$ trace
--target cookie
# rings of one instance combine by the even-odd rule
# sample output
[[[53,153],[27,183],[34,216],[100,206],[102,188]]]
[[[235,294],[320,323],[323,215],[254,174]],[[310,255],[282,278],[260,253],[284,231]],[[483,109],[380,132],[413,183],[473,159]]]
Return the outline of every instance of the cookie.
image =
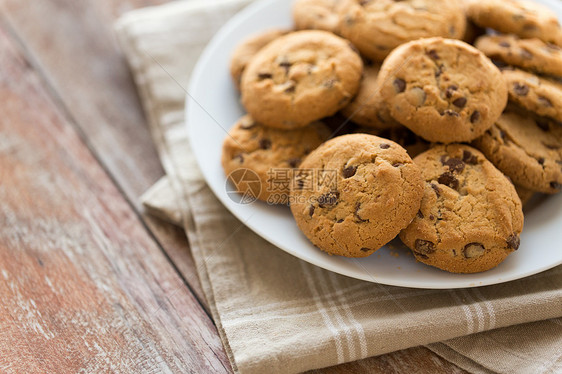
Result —
[[[452,38],[460,38],[464,35],[466,24],[466,18],[460,2],[448,0],[418,0],[404,1],[382,0],[342,0],[338,8],[341,20],[340,31],[343,36],[348,39],[367,57],[375,61],[381,61],[396,47],[406,42],[416,39],[437,36]]]
[[[313,30],[315,31],[297,31],[276,39],[258,52],[248,65],[242,77],[241,89],[243,105],[255,120],[267,126],[283,129],[292,129],[304,126],[316,120],[332,115],[348,104],[358,90],[363,68],[362,60],[352,47],[349,42],[329,32]]]
[[[410,225],[400,233],[400,239],[411,249],[417,261],[454,273],[473,273],[488,270],[498,265],[512,252],[519,247],[519,236],[523,227],[523,216],[521,202],[512,183],[477,150],[469,146],[456,144],[436,146],[416,157],[414,161],[422,170],[425,187],[420,210]]]
[[[402,147],[389,140],[366,134],[350,134],[331,139],[307,156],[294,176],[294,182],[291,187],[291,211],[299,227],[312,243],[322,250],[331,254],[349,257],[364,257],[370,255],[395,237],[401,229],[407,226],[419,209],[423,188],[420,171]]]
[[[314,122],[309,126],[294,130],[282,130],[266,127],[255,121],[248,115],[244,115],[231,129],[223,144],[222,159],[222,165],[226,175],[234,182],[241,180],[235,176],[245,173],[258,181],[250,185],[242,183],[234,184],[239,193],[248,194],[252,197],[273,204],[287,204],[288,200],[290,183],[292,178],[292,169],[298,167],[305,156],[329,138],[331,132],[322,122]]]
[[[389,112],[381,97],[377,81],[378,74],[380,69],[380,65],[376,63],[365,64],[363,78],[358,92],[354,99],[345,107],[340,111],[344,116],[358,124],[368,127],[379,129],[385,129],[395,127],[402,127],[399,123],[391,117]]]
[[[513,112],[505,112],[485,134],[473,142],[474,146],[483,152],[490,161],[516,184],[528,189],[545,193],[559,193],[562,186],[562,126],[546,119],[536,119],[531,116]]]
[[[266,45],[277,38],[289,32],[286,30],[276,29],[273,29],[254,35],[243,41],[235,48],[232,54],[230,64],[230,71],[234,84],[239,91],[240,86],[240,82],[242,74],[250,60],[254,57],[254,55]]]
[[[504,79],[498,68],[481,52],[462,41],[438,38],[430,38],[413,41],[396,48],[387,58],[382,65],[378,80],[381,87],[381,94],[389,109],[392,117],[428,141],[446,143],[471,141],[484,133],[500,115],[507,103],[507,91]]]
[[[372,135],[391,140],[403,147],[411,158],[415,157],[419,154],[426,151],[430,148],[430,143],[421,138],[404,126],[400,126],[387,129],[382,129],[382,130],[366,127],[358,127],[355,131],[355,133],[363,133]]]
[[[296,28],[300,30],[309,29],[315,29],[333,32],[337,34],[339,31],[339,27],[340,21],[338,12],[336,10],[340,0],[296,0],[293,6],[292,13]]]
[[[556,45],[546,43],[537,38],[527,39],[521,39],[512,35],[487,35],[481,37],[476,41],[475,46],[490,58],[496,60],[500,60],[508,64],[534,71],[538,73],[547,74],[557,76],[562,76],[562,49]]]
[[[514,34],[524,38],[538,38],[548,43],[556,44],[562,47],[562,31],[555,12],[532,1],[502,0],[489,0],[485,1],[472,1],[467,4],[467,14],[472,21],[481,27],[494,29],[503,33]]]
[[[502,72],[505,78],[509,92],[509,100],[528,110],[540,115],[552,118],[558,121],[562,121],[562,83],[555,80],[543,77],[539,77],[531,73],[517,69],[509,68],[503,68]]]

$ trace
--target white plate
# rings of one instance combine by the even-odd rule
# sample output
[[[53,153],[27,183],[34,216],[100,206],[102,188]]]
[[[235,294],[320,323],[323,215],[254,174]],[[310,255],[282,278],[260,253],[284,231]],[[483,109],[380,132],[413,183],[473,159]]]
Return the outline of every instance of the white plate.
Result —
[[[209,186],[217,197],[240,221],[262,237],[281,249],[301,259],[326,269],[358,279],[390,285],[417,288],[462,288],[495,284],[525,277],[548,269],[562,263],[562,194],[550,197],[526,213],[520,248],[496,268],[479,274],[461,275],[448,273],[417,262],[407,249],[396,239],[392,244],[392,249],[386,246],[368,258],[352,259],[327,255],[312,245],[299,230],[287,207],[272,206],[259,202],[244,205],[236,203],[229,198],[225,186],[226,179],[220,164],[222,143],[227,131],[243,113],[239,98],[229,75],[229,60],[233,47],[240,41],[251,34],[274,27],[291,27],[290,0],[267,0],[252,4],[234,17],[221,29],[209,44],[200,58],[191,79],[187,101],[186,123],[188,124],[192,148],[200,168]],[[558,13],[562,16],[562,3],[555,0],[541,0]]]

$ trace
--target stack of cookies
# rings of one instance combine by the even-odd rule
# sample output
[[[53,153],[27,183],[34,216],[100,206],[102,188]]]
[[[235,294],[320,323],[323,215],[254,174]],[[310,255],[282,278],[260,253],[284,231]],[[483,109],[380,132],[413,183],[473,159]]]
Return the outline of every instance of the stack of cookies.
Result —
[[[453,0],[297,0],[292,7],[296,30],[270,30],[242,42],[233,52],[230,71],[247,113],[234,125],[224,143],[222,163],[227,176],[241,169],[253,171],[262,188],[253,192],[256,198],[272,204],[288,204],[300,229],[317,247],[329,254],[365,258],[398,235],[419,261],[450,272],[471,273],[492,269],[519,247],[519,236],[523,228],[522,202],[535,192],[560,193],[562,178],[562,29],[550,11],[533,3],[511,0],[460,2]]]

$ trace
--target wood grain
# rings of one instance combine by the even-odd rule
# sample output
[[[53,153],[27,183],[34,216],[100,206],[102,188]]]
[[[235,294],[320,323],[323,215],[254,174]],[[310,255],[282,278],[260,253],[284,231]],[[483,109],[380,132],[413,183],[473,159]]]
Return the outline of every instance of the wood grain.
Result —
[[[148,218],[143,212],[139,197],[164,174],[155,149],[128,67],[115,38],[112,26],[117,17],[127,11],[140,7],[164,3],[168,0],[58,0],[35,2],[15,0],[1,0],[0,6],[12,32],[20,42],[31,63],[44,77],[46,85],[60,106],[72,120],[83,140],[116,183],[169,257],[177,266],[189,287],[207,311],[207,305],[195,269],[185,234],[171,225]]]
[[[0,373],[40,372],[171,372],[229,372],[229,365],[213,325],[204,311],[143,227],[137,216],[43,88],[44,84],[4,30],[0,27],[0,108],[2,115],[0,126],[0,299]]]

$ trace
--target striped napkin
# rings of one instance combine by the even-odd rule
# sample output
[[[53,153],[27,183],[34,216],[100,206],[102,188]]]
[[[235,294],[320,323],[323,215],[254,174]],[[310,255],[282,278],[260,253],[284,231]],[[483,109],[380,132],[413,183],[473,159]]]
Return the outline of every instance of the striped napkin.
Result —
[[[242,373],[292,373],[330,366],[419,345],[423,345],[466,370],[479,373],[558,373],[562,371],[562,304],[562,266],[528,278],[499,285],[459,290],[429,290],[394,287],[365,282],[334,274],[297,259],[274,247],[249,230],[220,204],[203,180],[191,153],[184,118],[184,100],[190,72],[205,45],[216,31],[250,0],[189,0],[129,12],[116,23],[116,31],[134,76],[159,153],[167,175],[144,195],[143,201],[148,210],[167,220],[184,226],[207,300],[234,371]]]

